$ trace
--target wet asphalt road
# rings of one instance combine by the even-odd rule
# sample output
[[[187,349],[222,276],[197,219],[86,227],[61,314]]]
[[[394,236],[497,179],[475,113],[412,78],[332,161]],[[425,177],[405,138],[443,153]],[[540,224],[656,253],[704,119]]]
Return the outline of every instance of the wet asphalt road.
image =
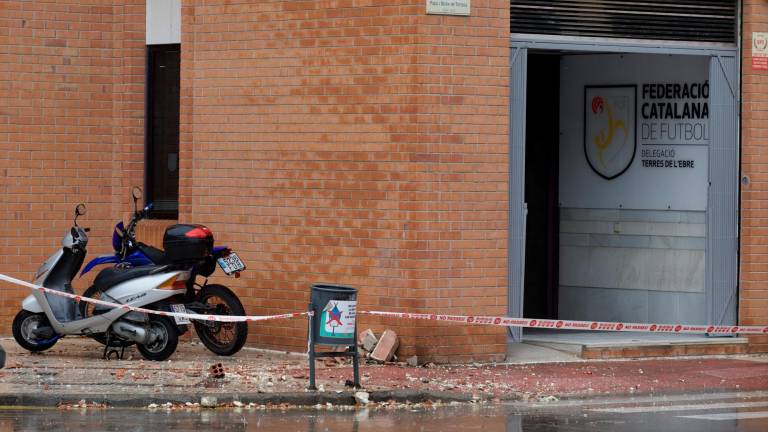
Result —
[[[191,410],[103,409],[71,410],[47,409],[0,409],[0,431],[196,431],[326,431],[330,432],[391,430],[401,432],[424,431],[520,431],[551,432],[655,431],[704,432],[735,431],[768,431],[768,394],[756,393],[747,398],[736,395],[686,396],[669,397],[665,400],[645,399],[504,405],[459,406],[413,409],[302,410],[298,409],[258,411],[243,409]]]

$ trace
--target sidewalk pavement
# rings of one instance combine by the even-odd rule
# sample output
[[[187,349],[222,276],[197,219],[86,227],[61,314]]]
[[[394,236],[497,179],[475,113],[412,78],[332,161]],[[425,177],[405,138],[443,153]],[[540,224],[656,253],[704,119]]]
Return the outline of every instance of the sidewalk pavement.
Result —
[[[182,342],[170,360],[163,362],[144,361],[134,348],[127,349],[125,360],[102,360],[102,345],[87,338],[65,338],[49,351],[41,354],[31,354],[21,348],[10,338],[0,340],[7,353],[7,365],[0,373],[0,405],[50,406],[76,404],[80,401],[111,406],[145,407],[151,404],[198,404],[203,396],[216,396],[218,404],[249,403],[274,406],[327,404],[350,405],[355,404],[354,391],[344,384],[353,377],[351,365],[330,359],[317,361],[318,392],[308,392],[308,366],[306,355],[251,349],[245,349],[233,357],[217,357],[197,342]],[[473,401],[535,400],[685,393],[768,390],[768,356],[745,355],[741,356],[608,361],[583,361],[558,363],[438,365],[411,367],[404,364],[370,365],[361,362],[361,382],[373,402]],[[226,372],[223,378],[210,377],[209,368],[220,362]]]

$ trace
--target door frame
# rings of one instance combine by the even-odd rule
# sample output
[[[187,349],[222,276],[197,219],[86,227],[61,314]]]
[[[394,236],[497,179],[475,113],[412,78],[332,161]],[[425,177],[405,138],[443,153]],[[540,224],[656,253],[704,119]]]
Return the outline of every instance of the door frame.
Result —
[[[544,35],[512,34],[510,39],[509,160],[508,295],[508,312],[510,317],[522,317],[524,289],[525,245],[527,206],[524,200],[525,182],[525,165],[527,58],[529,50],[574,53],[609,53],[668,54],[705,56],[710,58],[710,83],[714,72],[718,67],[726,78],[720,82],[727,85],[733,96],[733,135],[716,135],[714,127],[712,136],[724,141],[720,147],[711,141],[709,153],[709,173],[710,187],[708,192],[705,285],[708,322],[714,324],[736,323],[737,319],[739,234],[740,154],[740,83],[741,69],[740,44],[734,45],[714,43],[690,43],[603,38],[587,38]],[[723,147],[734,148],[735,153],[728,161],[729,165],[715,163],[715,154],[722,155]],[[729,302],[722,313],[713,300],[716,291],[725,291],[717,298],[727,298]],[[510,328],[508,341],[519,343],[522,339],[522,328]],[[727,265],[729,279],[715,277],[713,270],[716,265]],[[726,250],[715,257],[717,264],[712,260],[711,251]],[[737,204],[735,212],[727,211],[727,207],[733,208],[734,198]],[[710,123],[716,123],[710,115]],[[723,231],[729,234],[723,239]],[[721,227],[715,232],[714,226]],[[711,95],[710,104],[715,99]]]

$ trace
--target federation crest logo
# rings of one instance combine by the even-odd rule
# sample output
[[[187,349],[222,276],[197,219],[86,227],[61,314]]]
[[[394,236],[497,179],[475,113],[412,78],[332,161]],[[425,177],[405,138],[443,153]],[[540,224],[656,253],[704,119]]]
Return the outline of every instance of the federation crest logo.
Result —
[[[585,93],[584,150],[587,161],[594,172],[606,180],[610,180],[620,176],[632,165],[636,151],[636,85],[627,85],[625,86],[585,86]]]

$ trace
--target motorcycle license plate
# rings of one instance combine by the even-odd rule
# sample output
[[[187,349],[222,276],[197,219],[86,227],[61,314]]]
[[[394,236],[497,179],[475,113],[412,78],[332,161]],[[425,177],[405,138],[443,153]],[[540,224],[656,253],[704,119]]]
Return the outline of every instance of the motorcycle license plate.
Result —
[[[171,306],[172,312],[179,313],[187,313],[185,306],[182,304],[171,304]],[[186,317],[180,317],[174,316],[175,323],[179,325],[190,324],[190,320]]]
[[[228,275],[241,271],[245,269],[245,264],[242,262],[237,254],[233,252],[230,252],[229,256],[217,258],[217,262],[224,272]]]

